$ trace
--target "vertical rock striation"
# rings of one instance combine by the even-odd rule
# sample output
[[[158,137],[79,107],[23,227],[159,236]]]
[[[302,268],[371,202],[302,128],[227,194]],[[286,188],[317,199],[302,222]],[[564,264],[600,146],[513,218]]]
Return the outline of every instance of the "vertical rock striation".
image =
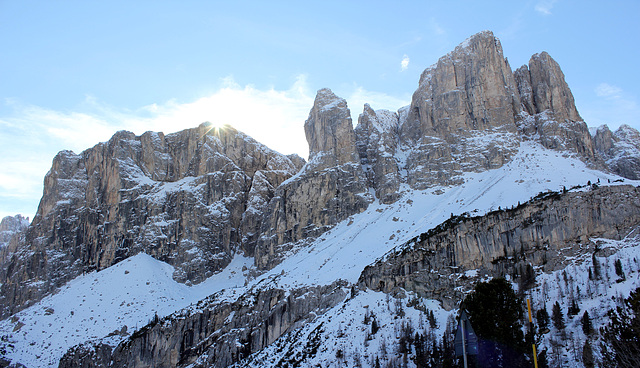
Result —
[[[391,292],[398,288],[417,292],[423,297],[441,300],[446,308],[452,308],[463,296],[461,287],[466,281],[450,277],[454,273],[459,275],[471,270],[482,278],[486,275],[495,277],[511,274],[517,265],[530,264],[543,267],[547,272],[567,266],[558,264],[581,252],[592,251],[594,246],[589,244],[591,238],[621,239],[640,224],[640,189],[630,186],[612,186],[562,194],[551,192],[513,209],[493,212],[484,216],[472,217],[461,216],[455,217],[411,241],[405,246],[390,252],[381,260],[365,268],[360,277],[360,283],[370,289]]]
[[[528,66],[524,65],[518,69],[514,73],[525,114],[520,126],[524,134],[536,138],[547,148],[572,152],[587,162],[603,169],[603,165],[596,154],[592,139],[587,126],[583,121],[576,108],[573,96],[566,82],[565,77],[557,62],[547,52],[542,52],[531,57]]]
[[[197,283],[224,268],[238,251],[252,256],[266,207],[277,186],[301,169],[293,161],[230,127],[215,129],[207,123],[196,128],[168,135],[148,132],[138,137],[129,132],[119,131],[111,139],[77,155],[69,151],[60,152],[53,161],[52,167],[45,179],[44,193],[37,213],[23,240],[10,243],[0,254],[2,266],[0,270],[0,315],[5,316],[23,308],[82,273],[103,269],[142,251],[176,267],[175,279],[181,282]]]
[[[372,199],[368,191],[367,181],[360,162],[350,112],[344,99],[340,98],[327,88],[318,91],[314,104],[305,123],[305,131],[310,150],[309,161],[296,176],[288,180],[276,189],[274,196],[269,203],[255,255],[256,265],[262,269],[268,269],[280,262],[286,251],[290,250],[296,242],[314,238],[346,218],[367,208]]]
[[[398,164],[395,156],[397,151],[399,118],[398,114],[387,110],[380,110],[374,111],[369,104],[365,104],[363,113],[359,117],[357,126],[355,130],[357,147],[361,163],[367,177],[369,187],[374,188],[377,197],[383,203],[393,203],[399,196],[399,189],[401,181]]]
[[[602,126],[597,129],[594,138],[594,143],[596,151],[601,155],[612,172],[629,179],[636,180],[640,180],[640,133],[631,127],[623,124],[613,134],[607,126]]]
[[[60,368],[121,367],[174,367],[181,366],[204,367],[226,367],[269,345],[286,332],[316,317],[344,300],[347,294],[344,289],[346,285],[342,282],[336,282],[331,285],[290,290],[276,289],[254,290],[245,294],[234,302],[219,301],[213,296],[199,303],[196,308],[179,311],[161,320],[153,320],[146,326],[135,332],[126,340],[113,349],[102,342],[80,345],[69,350],[60,361]]]

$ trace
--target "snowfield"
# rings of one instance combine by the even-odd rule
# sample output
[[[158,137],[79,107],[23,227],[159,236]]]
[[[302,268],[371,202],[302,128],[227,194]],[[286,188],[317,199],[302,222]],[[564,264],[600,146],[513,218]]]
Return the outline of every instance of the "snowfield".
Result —
[[[138,254],[102,271],[84,275],[73,280],[53,295],[0,323],[0,353],[4,349],[5,357],[28,367],[55,367],[68,348],[86,341],[108,336],[114,345],[157,315],[163,317],[188,306],[216,292],[221,292],[224,298],[233,299],[259,282],[268,278],[268,285],[287,289],[313,285],[328,285],[339,278],[355,284],[363,269],[397,246],[445,221],[452,215],[467,212],[478,216],[496,209],[516,206],[541,192],[598,182],[602,185],[612,185],[619,177],[590,169],[581,161],[562,153],[546,149],[532,141],[521,142],[519,153],[503,168],[479,173],[466,173],[464,184],[450,187],[434,187],[424,191],[415,191],[403,186],[401,198],[391,206],[373,202],[367,210],[340,223],[311,243],[294,247],[274,269],[258,276],[251,259],[238,254],[226,269],[196,286],[187,286],[172,280],[174,268],[145,254]],[[304,363],[314,364],[336,359],[337,350],[341,350],[345,360],[354,364],[358,358],[366,367],[381,347],[397,339],[403,322],[441,338],[447,327],[453,328],[456,310],[446,311],[434,300],[420,300],[421,308],[435,312],[438,327],[432,328],[424,321],[424,314],[408,304],[411,297],[396,300],[383,293],[365,291],[344,302],[299,330],[286,334],[273,345],[254,355],[252,366],[275,367],[282,356],[275,353],[279,346],[292,354],[304,349],[291,341],[320,339],[316,356]],[[634,236],[622,241],[600,240],[603,246],[611,249],[612,256],[601,258],[603,277],[611,283],[596,285],[587,277],[591,259],[573,259],[565,271],[573,279],[565,281],[561,271],[539,275],[533,293],[535,300],[544,300],[549,314],[554,301],[561,300],[566,314],[566,295],[580,288],[580,317],[587,309],[594,322],[604,323],[606,311],[613,306],[616,298],[623,298],[640,285],[637,260],[640,256],[640,243]],[[616,283],[613,261],[621,258],[627,275],[625,281]],[[564,365],[577,366],[570,353],[570,347],[557,348]],[[362,323],[367,315],[373,314],[381,330],[371,337],[371,325]],[[556,331],[552,330],[542,347],[551,348]],[[580,331],[578,316],[567,323],[575,331]],[[571,338],[581,347],[585,337],[577,335]],[[640,185],[640,183],[624,179],[624,184]]]

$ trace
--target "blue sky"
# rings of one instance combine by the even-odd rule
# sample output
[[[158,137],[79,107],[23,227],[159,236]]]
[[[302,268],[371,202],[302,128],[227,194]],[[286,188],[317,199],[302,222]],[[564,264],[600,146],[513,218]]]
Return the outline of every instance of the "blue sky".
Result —
[[[575,98],[579,112],[590,127],[608,123],[613,129],[624,123],[640,129],[639,25],[640,1],[571,1],[559,0],[507,1],[114,1],[0,1],[0,216],[21,213],[33,217],[42,192],[42,182],[54,155],[63,148],[79,152],[109,138],[116,130],[127,129],[139,134],[147,130],[173,132],[195,126],[204,121],[228,123],[282,153],[308,154],[303,125],[317,90],[326,86],[348,101],[355,122],[366,101],[374,108],[396,109],[409,103],[421,72],[474,33],[488,29],[498,37],[513,69],[527,62],[532,54],[546,50],[560,64]]]

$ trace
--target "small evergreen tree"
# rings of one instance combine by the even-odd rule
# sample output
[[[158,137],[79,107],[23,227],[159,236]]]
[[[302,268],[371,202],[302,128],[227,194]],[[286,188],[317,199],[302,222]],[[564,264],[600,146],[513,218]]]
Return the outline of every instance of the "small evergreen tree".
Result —
[[[585,367],[586,368],[594,368],[595,366],[595,361],[594,357],[593,350],[589,341],[590,340],[586,340],[582,351],[582,360]]]
[[[626,276],[622,268],[622,265],[620,259],[617,259],[614,263],[615,270],[616,274],[619,278],[618,282],[626,280]]]
[[[565,328],[565,324],[564,321],[561,307],[557,301],[556,302],[553,306],[552,311],[552,320],[553,324],[556,329],[561,330]]]
[[[571,302],[568,308],[568,310],[567,314],[569,318],[572,318],[579,313],[580,309],[575,299],[571,299]]]
[[[371,320],[371,335],[375,335],[379,329],[379,328],[376,317],[374,315],[373,318]]]
[[[437,322],[434,314],[432,310],[429,310],[427,316],[428,321],[431,329],[436,329],[437,327]]]
[[[581,322],[583,332],[588,336],[592,333],[593,329],[592,323],[590,317],[588,313],[588,311],[585,311],[582,317]]]
[[[597,280],[599,280],[601,277],[601,273],[600,264],[596,256],[595,251],[592,255],[593,273],[593,278]]]
[[[546,305],[543,305],[543,308],[536,311],[536,319],[538,323],[539,330],[541,331],[546,330],[548,329],[549,319],[549,315],[546,309]]]
[[[610,318],[609,324],[602,329],[603,344],[601,349],[604,365],[608,367],[640,367],[640,288],[638,288],[619,306],[615,310],[611,310],[608,314]]]
[[[467,311],[470,321],[479,339],[479,356],[478,360],[483,362],[483,366],[496,367],[517,367],[526,366],[526,355],[528,351],[521,325],[522,315],[522,300],[518,298],[510,284],[504,278],[497,278],[487,282],[481,282],[476,285],[473,292],[464,299],[461,307]]]

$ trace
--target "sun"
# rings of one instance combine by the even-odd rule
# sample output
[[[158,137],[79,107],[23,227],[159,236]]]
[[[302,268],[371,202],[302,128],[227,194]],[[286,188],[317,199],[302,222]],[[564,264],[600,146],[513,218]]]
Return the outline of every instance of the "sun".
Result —
[[[206,121],[208,122],[206,122],[202,124],[205,129],[203,136],[210,134],[217,135],[219,135],[221,130],[223,129],[225,125],[220,123],[212,122]]]

